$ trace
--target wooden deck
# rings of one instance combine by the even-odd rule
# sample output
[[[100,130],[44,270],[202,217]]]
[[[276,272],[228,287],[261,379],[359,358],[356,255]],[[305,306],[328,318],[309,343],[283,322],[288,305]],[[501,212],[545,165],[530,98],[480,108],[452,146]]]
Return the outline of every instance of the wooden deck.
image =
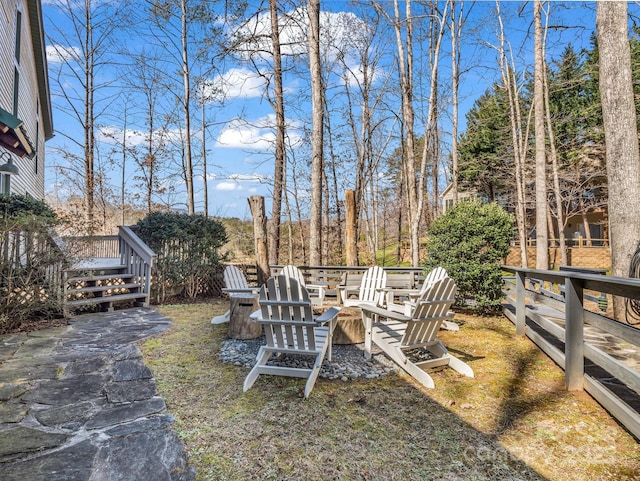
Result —
[[[518,283],[511,279],[506,281],[504,313],[516,326],[516,332],[526,335],[559,365],[565,370],[567,388],[571,390],[585,390],[636,437],[640,440],[640,329],[611,319],[601,313],[586,309],[584,305],[585,297],[583,286],[592,290],[601,289],[605,293],[623,294],[632,298],[640,298],[640,282],[635,280],[578,274],[513,268],[520,277]],[[577,294],[566,304],[562,296],[548,296],[540,282],[528,282],[536,277],[536,272],[541,272],[546,283],[564,282],[561,291],[566,285]],[[522,311],[518,312],[518,305]]]

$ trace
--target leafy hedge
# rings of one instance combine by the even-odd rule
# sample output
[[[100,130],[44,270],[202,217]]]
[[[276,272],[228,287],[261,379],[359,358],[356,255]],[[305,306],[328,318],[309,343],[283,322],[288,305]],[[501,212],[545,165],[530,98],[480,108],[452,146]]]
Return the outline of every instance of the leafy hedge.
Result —
[[[508,254],[510,241],[513,236],[513,218],[501,207],[495,203],[484,204],[479,201],[467,201],[461,202],[434,221],[429,231],[427,250],[428,256],[425,267],[429,269],[438,266],[444,267],[457,284],[459,299],[473,298],[478,309],[482,311],[496,310],[500,307],[502,296],[502,276],[500,264]]]
[[[0,330],[10,330],[30,321],[59,316],[61,312],[60,296],[64,255],[51,241],[49,230],[59,222],[55,212],[45,203],[32,197],[13,194],[9,195],[3,194],[0,198]]]
[[[220,252],[221,247],[227,242],[227,235],[223,225],[219,222],[200,215],[193,216],[175,213],[157,212],[149,215],[136,224],[136,231],[140,238],[155,251],[158,257],[153,285],[153,295],[160,303],[170,296],[186,296],[193,299],[199,294],[208,294],[212,289],[215,278],[220,274],[226,255]]]

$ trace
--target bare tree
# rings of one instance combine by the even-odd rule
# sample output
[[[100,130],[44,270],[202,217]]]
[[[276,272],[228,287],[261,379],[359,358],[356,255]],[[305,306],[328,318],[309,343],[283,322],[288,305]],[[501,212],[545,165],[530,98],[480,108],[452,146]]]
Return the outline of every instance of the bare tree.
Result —
[[[192,76],[192,67],[207,55],[207,29],[212,21],[213,16],[210,3],[202,0],[171,0],[165,1],[147,0],[151,23],[149,33],[166,53],[165,60],[169,71],[165,73],[168,82],[167,91],[171,93],[179,104],[181,112],[181,121],[179,127],[181,133],[182,151],[181,155],[182,175],[186,188],[186,198],[187,210],[189,214],[195,214],[194,171],[192,145],[191,111],[194,88]],[[179,79],[166,74],[174,70],[179,70]]]
[[[549,265],[548,252],[547,204],[546,151],[545,117],[544,104],[544,57],[541,16],[542,7],[541,0],[534,0],[534,105],[535,129],[536,201],[536,269],[548,269]]]
[[[627,2],[599,2],[597,6],[597,38],[599,53],[599,81],[605,137],[607,172],[609,187],[609,223],[611,246],[612,275],[623,277],[628,276],[630,262],[640,238],[640,159],[636,113],[634,99],[630,49],[628,35]],[[624,306],[617,298],[614,302],[614,309],[617,320],[623,320],[625,312]]]
[[[496,0],[496,9],[498,24],[498,39],[499,63],[502,77],[503,85],[507,95],[512,142],[514,157],[514,164],[516,188],[516,219],[518,235],[521,248],[521,266],[526,268],[528,264],[527,253],[526,210],[524,173],[525,158],[527,150],[527,142],[528,134],[523,133],[522,128],[523,123],[520,106],[520,95],[515,75],[515,69],[509,62],[505,45],[504,30],[500,8],[500,2]]]
[[[125,27],[128,9],[126,5],[120,6],[108,1],[85,0],[82,4],[71,0],[57,0],[54,5],[67,17],[71,29],[64,29],[60,23],[52,22],[49,32],[49,42],[60,62],[52,71],[52,78],[59,88],[53,93],[63,99],[62,111],[81,126],[82,139],[74,137],[67,133],[72,129],[57,132],[69,140],[83,152],[79,155],[71,149],[62,154],[72,165],[64,171],[72,175],[81,172],[81,185],[84,207],[84,228],[90,235],[96,228],[94,214],[96,195],[96,129],[100,118],[113,100],[108,97],[107,89],[112,82],[101,75],[106,67],[113,64],[110,54],[112,53],[116,30]]]
[[[309,252],[311,265],[322,265],[322,184],[323,162],[324,100],[323,96],[320,57],[320,5],[319,0],[308,0],[307,7],[309,22],[309,34],[308,43],[311,80],[312,104],[312,155],[311,196]]]
[[[278,263],[280,246],[280,231],[282,204],[283,182],[286,159],[285,138],[285,119],[282,72],[282,55],[280,45],[280,35],[276,0],[269,0],[271,23],[271,35],[273,59],[273,67],[274,97],[273,102],[276,121],[275,129],[276,133],[275,145],[274,174],[271,227],[269,252],[270,256],[270,261],[273,265]]]

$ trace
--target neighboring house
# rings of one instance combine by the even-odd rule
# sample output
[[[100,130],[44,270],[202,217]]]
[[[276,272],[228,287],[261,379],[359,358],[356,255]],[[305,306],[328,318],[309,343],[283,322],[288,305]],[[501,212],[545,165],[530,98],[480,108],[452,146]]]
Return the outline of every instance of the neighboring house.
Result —
[[[53,136],[53,126],[46,56],[41,0],[0,0],[0,193],[14,193],[30,195],[38,199],[44,199],[44,160],[45,155],[44,142]]]
[[[442,202],[442,212],[444,213],[453,207],[455,203],[454,199],[453,188],[453,183],[450,183],[441,194]],[[486,196],[480,194],[474,189],[461,189],[460,185],[458,185],[458,201],[469,199],[479,199],[486,202]]]
[[[564,235],[569,246],[608,246],[608,220],[606,205],[602,207],[596,207],[588,209],[587,213],[574,215],[570,216],[565,222]],[[474,189],[462,189],[459,184],[458,197],[458,201],[469,199],[479,199],[484,202],[488,201],[486,195],[480,194]],[[453,184],[449,184],[441,195],[442,200],[443,214],[454,206]],[[530,212],[528,224],[532,227],[529,233],[529,242],[531,246],[536,244],[531,240],[535,238],[535,214]]]

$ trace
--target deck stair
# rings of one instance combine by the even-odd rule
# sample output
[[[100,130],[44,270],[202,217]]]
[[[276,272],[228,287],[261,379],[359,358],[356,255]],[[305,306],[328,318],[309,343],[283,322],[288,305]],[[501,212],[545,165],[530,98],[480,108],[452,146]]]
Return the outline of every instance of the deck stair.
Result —
[[[66,270],[64,282],[64,317],[70,317],[73,312],[90,307],[97,307],[103,311],[110,311],[115,309],[116,305],[132,302],[139,306],[148,306],[150,293],[150,282],[151,268],[155,259],[155,254],[134,235],[129,229],[120,227],[118,252],[110,253],[119,257],[85,257]]]

